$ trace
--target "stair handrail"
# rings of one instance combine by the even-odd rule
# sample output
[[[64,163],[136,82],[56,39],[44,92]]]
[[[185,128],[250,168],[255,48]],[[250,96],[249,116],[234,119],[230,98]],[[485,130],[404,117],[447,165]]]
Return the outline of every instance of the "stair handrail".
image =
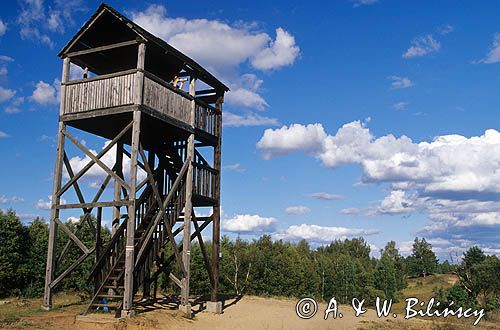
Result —
[[[94,265],[88,277],[89,279],[93,277],[95,274],[96,270],[100,268],[100,266],[107,257],[111,249],[126,229],[126,225],[128,218],[126,220],[122,222],[122,223],[114,234],[109,242],[107,243],[107,247]]]
[[[160,221],[165,215],[168,206],[178,189],[184,177],[191,162],[191,156],[188,156],[182,167],[180,172],[172,186],[163,204],[163,211],[158,212],[143,241],[140,248],[136,258],[135,267],[137,267],[154,233],[155,229],[158,225]]]

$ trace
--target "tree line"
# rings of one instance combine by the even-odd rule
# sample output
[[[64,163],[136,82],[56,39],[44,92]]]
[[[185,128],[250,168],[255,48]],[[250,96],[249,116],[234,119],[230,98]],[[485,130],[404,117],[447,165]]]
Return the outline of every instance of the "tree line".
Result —
[[[379,258],[370,257],[371,248],[363,238],[337,240],[314,249],[304,240],[294,243],[274,240],[268,235],[250,241],[239,238],[232,240],[226,236],[221,237],[220,282],[219,287],[222,294],[238,295],[247,294],[264,296],[313,297],[319,300],[329,300],[332,296],[342,303],[348,303],[354,298],[365,299],[367,304],[373,304],[376,297],[398,300],[403,299],[402,291],[407,285],[409,277],[423,277],[438,273],[455,273],[460,280],[450,289],[440,289],[435,294],[443,301],[455,301],[455,304],[487,306],[491,308],[500,308],[500,260],[495,256],[487,256],[478,247],[473,247],[466,252],[460,263],[451,264],[447,261],[439,263],[431,245],[423,238],[415,238],[411,255],[403,257],[392,240],[380,251]],[[5,212],[0,211],[0,297],[11,296],[37,297],[43,293],[48,237],[48,224],[44,219],[37,218],[25,226],[13,210]],[[198,295],[210,294],[210,285],[199,244],[193,242],[191,249],[191,293]],[[91,293],[92,283],[87,280],[93,261],[90,257],[56,288],[60,291],[74,291],[83,295]],[[159,287],[167,293],[176,293],[177,289],[164,273],[160,278]],[[87,246],[92,246],[94,241],[91,231],[85,225],[78,235]],[[81,253],[74,244],[67,252],[74,261]],[[102,235],[105,242],[111,237],[109,231],[105,228]],[[58,240],[57,252],[62,250],[66,240]],[[75,225],[68,221],[69,228],[74,229]],[[205,242],[206,249],[210,249],[210,242]]]

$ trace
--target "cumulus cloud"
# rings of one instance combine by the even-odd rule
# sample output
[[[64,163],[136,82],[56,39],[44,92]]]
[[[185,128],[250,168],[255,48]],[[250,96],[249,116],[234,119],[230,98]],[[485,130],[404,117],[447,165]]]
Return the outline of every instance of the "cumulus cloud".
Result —
[[[54,0],[50,6],[45,5],[43,0],[20,0],[21,11],[17,18],[17,23],[21,26],[20,33],[21,38],[25,40],[31,40],[45,45],[51,48],[54,48],[54,43],[49,33],[56,32],[61,33],[65,32],[65,27],[74,25],[73,15],[78,12],[82,12],[87,11],[82,0]]]
[[[6,32],[7,28],[7,24],[5,24],[0,18],[0,37],[3,36]]]
[[[167,11],[165,7],[160,5],[152,5],[142,12],[132,12],[132,18],[135,22],[207,66],[218,72],[223,72],[225,67],[234,67],[247,61],[257,69],[269,70],[292,64],[298,55],[299,50],[295,42],[294,37],[282,28],[277,28],[275,41],[266,33],[252,29],[253,24],[241,24],[233,26],[217,20],[176,18],[167,17]]]
[[[43,81],[39,81],[36,85],[35,89],[30,97],[31,100],[43,106],[47,106],[56,105],[59,103],[59,99],[60,81],[57,79],[55,79],[53,84],[50,84]]]
[[[13,62],[14,60],[13,58],[5,55],[0,55],[0,61],[5,62]]]
[[[143,11],[135,11],[131,13],[133,21],[199,62],[224,81],[232,90],[226,94],[226,100],[229,105],[260,111],[264,110],[268,105],[261,93],[261,86],[263,81],[254,74],[240,74],[245,66],[262,71],[276,70],[286,66],[292,65],[300,54],[300,48],[296,43],[293,35],[281,27],[276,28],[276,35],[274,39],[268,34],[259,30],[255,23],[244,23],[230,24],[218,20],[200,19],[189,19],[181,17],[168,17],[166,8],[161,5],[151,5]]]
[[[496,63],[500,61],[500,33],[496,33],[494,36],[493,40],[492,45],[487,55],[481,60],[477,62],[481,63],[488,64]]]
[[[10,136],[5,132],[0,130],[0,138],[6,138]]]
[[[262,126],[275,126],[279,125],[279,121],[275,118],[268,117],[259,115],[260,114],[252,113],[250,112],[242,115],[236,114],[226,111],[223,114],[223,125],[227,127],[239,127]]]
[[[277,220],[272,217],[263,217],[259,215],[240,214],[228,219],[223,219],[221,224],[222,230],[227,232],[246,233],[260,233],[273,232],[276,230]]]
[[[108,175],[98,164],[93,164],[91,168],[84,174],[83,178],[91,181],[91,185],[93,183],[95,188],[100,186],[100,184],[96,184],[96,181],[101,181]],[[85,167],[91,160],[87,155],[83,156],[75,156],[69,159],[70,164],[72,169],[75,174]],[[107,152],[100,159],[108,168],[112,168],[116,162],[116,144]],[[130,158],[125,156],[123,159],[123,170],[126,181],[130,176]],[[137,179],[139,182],[145,179],[147,174],[140,167],[137,172]],[[96,150],[90,149],[88,150],[95,155],[99,154]],[[69,178],[68,174],[65,168],[63,173],[64,177]],[[106,140],[102,148],[103,149],[111,142]]]
[[[299,151],[314,154],[320,151],[327,135],[322,125],[320,124],[310,124],[305,126],[300,124],[293,124],[289,126],[284,126],[278,129],[266,129],[263,136],[257,144],[257,146],[262,152],[263,159],[269,159],[277,156],[284,155]]]
[[[294,36],[281,28],[276,28],[276,37],[274,41],[271,41],[269,47],[262,49],[251,61],[252,66],[257,69],[264,70],[270,70],[293,64],[300,52],[300,48],[296,45]]]
[[[16,92],[15,90],[10,89],[0,86],[0,102],[4,102],[9,100],[15,96]]]
[[[425,237],[446,239],[451,242],[458,244],[460,239],[468,238],[475,243],[483,243],[485,248],[498,249],[498,243],[495,239],[500,231],[500,208],[497,203],[500,199],[500,132],[490,128],[479,136],[466,137],[457,134],[438,136],[430,141],[414,142],[407,136],[396,137],[390,134],[376,138],[371,133],[368,127],[358,120],[344,125],[333,135],[324,134],[322,142],[318,140],[317,135],[302,134],[291,141],[288,137],[291,130],[304,133],[309,125],[295,125],[265,132],[258,145],[266,159],[299,151],[316,158],[325,166],[333,168],[346,164],[359,164],[363,173],[362,183],[389,183],[391,192],[368,214],[408,215],[415,212],[426,214],[430,221],[424,230]],[[315,124],[318,131],[325,132],[321,124]]]
[[[37,209],[44,210],[50,210],[52,205],[52,196],[48,196],[48,200],[40,199],[37,201],[36,205],[35,205]],[[66,200],[62,198],[61,197],[60,202],[61,205],[66,204]]]
[[[440,42],[434,39],[432,35],[428,34],[423,36],[418,37],[413,40],[411,45],[403,55],[403,58],[408,58],[421,57],[433,53],[440,51],[441,46]]]
[[[358,229],[342,227],[329,227],[314,225],[302,224],[300,225],[293,225],[283,231],[279,232],[274,235],[274,238],[280,240],[296,242],[304,239],[312,243],[327,244],[335,240],[341,240],[352,237],[364,235],[374,235],[379,233],[379,230],[369,229]]]
[[[14,203],[23,202],[24,200],[23,198],[15,196],[11,197],[6,197],[5,195],[1,195],[3,196],[0,196],[0,204]]]
[[[286,214],[291,215],[302,215],[310,212],[310,208],[305,206],[290,206],[285,209]]]
[[[391,89],[402,89],[410,87],[414,85],[412,81],[408,78],[407,77],[395,76],[394,76],[387,77],[392,80],[391,85]]]
[[[438,33],[442,35],[446,35],[452,33],[455,29],[452,25],[448,24],[442,26],[438,29]]]

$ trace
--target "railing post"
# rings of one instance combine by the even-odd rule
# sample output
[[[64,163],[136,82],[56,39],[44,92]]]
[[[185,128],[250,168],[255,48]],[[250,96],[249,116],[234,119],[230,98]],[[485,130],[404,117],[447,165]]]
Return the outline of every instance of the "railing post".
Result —
[[[66,86],[65,84],[69,81],[70,73],[70,59],[69,57],[65,57],[63,61],[63,66],[61,83],[60,92],[60,115],[63,115],[66,111],[65,107],[66,103]]]

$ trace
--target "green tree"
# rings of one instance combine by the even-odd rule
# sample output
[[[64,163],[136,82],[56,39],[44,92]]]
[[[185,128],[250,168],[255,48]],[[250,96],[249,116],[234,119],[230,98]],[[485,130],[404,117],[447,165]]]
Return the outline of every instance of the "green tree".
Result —
[[[19,219],[13,210],[9,210],[4,214],[0,209],[0,296],[4,296],[21,293],[22,286],[26,278],[26,269],[24,266],[27,256],[27,249],[29,245],[28,232]]]
[[[408,259],[408,263],[409,271],[410,275],[415,276],[426,276],[435,273],[437,267],[438,261],[435,254],[432,250],[432,246],[424,238],[420,239],[417,237],[414,241],[412,251],[412,255]]]
[[[29,241],[28,257],[27,260],[26,269],[27,277],[23,293],[26,296],[32,297],[41,295],[43,293],[45,277],[45,270],[47,253],[48,237],[48,224],[41,218],[37,217],[28,227]]]

